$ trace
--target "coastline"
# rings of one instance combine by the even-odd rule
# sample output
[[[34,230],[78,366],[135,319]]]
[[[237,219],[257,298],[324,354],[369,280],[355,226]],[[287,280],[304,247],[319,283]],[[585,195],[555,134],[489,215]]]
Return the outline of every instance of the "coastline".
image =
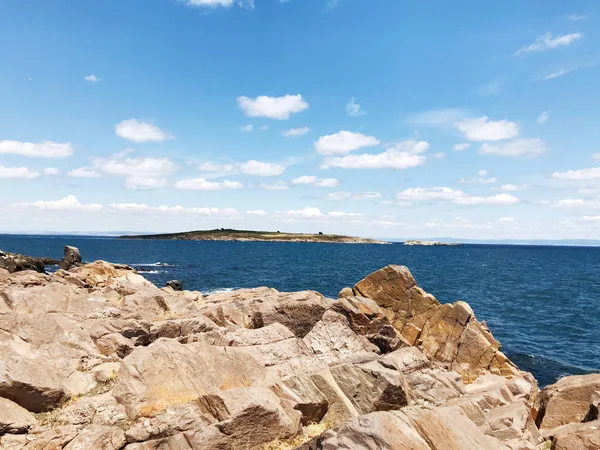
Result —
[[[324,297],[316,291],[280,292],[268,286],[209,294],[183,290],[181,283],[172,279],[163,289],[155,286],[129,266],[98,261],[89,264],[81,263],[77,249],[69,246],[61,263],[64,268],[53,274],[0,269],[0,302],[2,329],[0,355],[11,375],[0,379],[0,423],[7,424],[0,433],[0,447],[9,449],[53,441],[61,448],[101,448],[108,438],[118,450],[156,450],[162,448],[203,449],[313,450],[343,448],[344,441],[364,449],[359,443],[375,440],[381,448],[456,449],[580,449],[600,438],[598,411],[600,374],[566,377],[540,391],[534,376],[517,368],[502,352],[491,331],[465,302],[442,303],[418,286],[407,266],[387,266],[370,274],[351,287],[343,288],[336,299]]]

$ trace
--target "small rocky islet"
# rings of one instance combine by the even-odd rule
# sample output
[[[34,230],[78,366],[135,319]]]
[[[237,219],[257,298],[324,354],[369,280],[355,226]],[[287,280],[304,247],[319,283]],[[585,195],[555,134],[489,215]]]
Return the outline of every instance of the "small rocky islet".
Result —
[[[0,253],[0,448],[10,450],[191,450],[286,449],[309,450],[351,449],[474,450],[576,450],[600,448],[600,374],[566,377],[540,390],[534,376],[517,368],[500,350],[500,344],[464,301],[443,304],[420,288],[406,266],[387,266],[369,275],[352,287],[343,288],[336,300],[312,291],[287,293],[264,287],[207,295],[182,289],[175,283],[160,289],[128,266],[99,261],[84,265],[76,248],[68,247],[62,261],[34,261],[20,255]],[[50,275],[42,271],[45,263],[59,263],[62,268]]]

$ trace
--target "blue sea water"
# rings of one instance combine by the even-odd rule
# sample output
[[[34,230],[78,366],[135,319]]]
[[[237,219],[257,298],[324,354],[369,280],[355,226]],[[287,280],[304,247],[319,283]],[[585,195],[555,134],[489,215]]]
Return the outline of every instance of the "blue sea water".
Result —
[[[128,264],[146,271],[142,274],[159,286],[174,278],[182,281],[186,289],[210,292],[245,287],[268,286],[282,291],[315,290],[334,299],[341,288],[352,285],[368,274],[388,264],[399,264],[408,266],[421,287],[436,296],[441,302],[466,301],[471,305],[479,320],[485,320],[496,338],[503,344],[503,350],[521,368],[532,372],[542,385],[552,383],[561,376],[600,371],[600,248],[581,247],[485,245],[468,245],[460,247],[421,247],[417,246],[290,243],[169,241],[130,240],[102,237],[0,235],[0,249],[36,256],[61,257],[64,245],[77,245],[86,261],[102,259],[112,262]]]

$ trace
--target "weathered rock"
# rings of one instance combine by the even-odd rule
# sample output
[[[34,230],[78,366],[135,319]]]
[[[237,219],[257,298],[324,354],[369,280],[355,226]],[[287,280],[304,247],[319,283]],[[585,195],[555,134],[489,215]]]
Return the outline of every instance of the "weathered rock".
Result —
[[[46,265],[53,265],[58,264],[58,261],[48,258],[38,258],[14,253],[4,252],[0,250],[0,268],[12,273],[31,270],[40,273],[44,273]]]
[[[583,421],[589,411],[593,394],[600,389],[600,374],[591,374],[591,375],[570,376],[561,379],[556,383],[545,388],[541,391],[538,402],[538,413],[536,422],[540,429],[549,429],[570,423]]]
[[[407,385],[401,372],[392,365],[386,364],[382,361],[373,361],[368,363],[358,364],[345,364],[332,367],[331,372],[339,387],[350,400],[360,414],[366,414],[375,411],[384,411],[398,409],[407,405],[410,398]]]
[[[271,388],[279,397],[291,401],[293,405],[293,409],[298,410],[302,414],[301,421],[302,425],[306,425],[320,422],[328,411],[329,406],[329,402],[326,396],[315,384],[308,376],[297,376],[282,380]]]
[[[167,288],[168,287],[169,287],[175,291],[182,291],[183,289],[183,284],[178,280],[170,280],[165,284]]]
[[[34,416],[25,409],[10,400],[4,398],[0,398],[0,435],[8,433],[16,434],[27,433],[37,422]]]
[[[345,287],[339,292],[338,297],[339,298],[349,298],[354,297],[354,293],[351,287]]]
[[[590,422],[600,419],[599,409],[600,411],[600,391],[597,391],[592,394],[592,398],[591,398],[589,410],[585,418],[584,417],[584,422]]]
[[[430,450],[431,448],[415,429],[408,418],[400,412],[376,412],[354,418],[338,428],[324,433],[312,441],[298,448],[298,450],[332,450],[337,449],[360,450],[393,450],[397,449],[418,450]]]
[[[80,252],[77,247],[69,246],[65,246],[64,251],[64,255],[60,263],[60,268],[64,270],[69,270],[73,267],[75,267],[81,264],[82,260]]]
[[[103,450],[121,450],[126,444],[125,433],[118,428],[113,427],[95,426],[90,426],[78,433],[76,437],[65,446],[63,450],[88,450],[92,449]]]
[[[572,423],[558,427],[546,433],[546,435],[552,442],[551,450],[593,450],[600,449],[600,420],[584,423]]]
[[[56,419],[56,422],[67,425],[89,425],[91,424],[105,426],[111,426],[121,424],[127,420],[127,416],[124,407],[117,402],[111,393],[105,393],[97,396],[87,397],[81,398],[60,410]]]
[[[122,365],[113,390],[113,395],[125,408],[129,417],[134,419],[140,416],[151,417],[164,410],[168,406],[183,404],[197,400],[201,396],[217,391],[247,386],[263,380],[265,375],[263,366],[246,351],[236,348],[220,348],[201,343],[193,343],[184,345],[170,339],[160,339],[147,347],[138,347],[122,361]]]

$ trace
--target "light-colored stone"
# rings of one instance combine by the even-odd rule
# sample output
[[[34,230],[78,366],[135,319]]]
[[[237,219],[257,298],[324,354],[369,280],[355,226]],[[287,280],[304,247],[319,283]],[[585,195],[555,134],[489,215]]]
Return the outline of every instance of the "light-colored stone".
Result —
[[[0,398],[0,435],[7,433],[18,434],[23,433],[27,433],[37,422],[34,416],[28,411],[17,404],[5,398]]]
[[[583,421],[589,411],[592,397],[594,393],[600,389],[600,374],[572,376],[561,378],[558,382],[543,389],[540,394],[538,404],[538,414],[536,421],[540,429],[549,429],[570,423]]]

